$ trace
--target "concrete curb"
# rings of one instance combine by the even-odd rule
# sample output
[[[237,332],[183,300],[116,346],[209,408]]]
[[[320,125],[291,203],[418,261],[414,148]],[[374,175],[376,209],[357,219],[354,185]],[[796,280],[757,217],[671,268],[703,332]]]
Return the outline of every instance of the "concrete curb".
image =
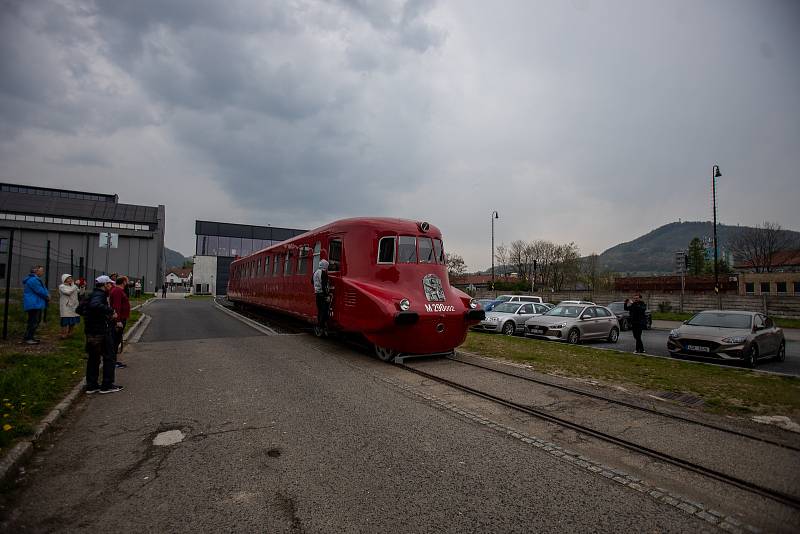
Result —
[[[274,330],[266,326],[260,324],[250,319],[240,315],[232,311],[221,305],[214,300],[213,303],[215,308],[216,308],[237,320],[266,335],[272,336],[275,335],[280,335]]]
[[[35,428],[32,436],[17,443],[0,461],[0,485],[7,485],[33,453],[35,444],[49,433],[53,424],[69,411],[76,400],[82,393],[84,385],[83,379],[68,393],[66,397],[43,418]],[[145,321],[149,324],[150,317],[143,314],[138,320],[124,335],[122,340],[126,342]],[[155,299],[151,299],[131,309],[139,309]]]

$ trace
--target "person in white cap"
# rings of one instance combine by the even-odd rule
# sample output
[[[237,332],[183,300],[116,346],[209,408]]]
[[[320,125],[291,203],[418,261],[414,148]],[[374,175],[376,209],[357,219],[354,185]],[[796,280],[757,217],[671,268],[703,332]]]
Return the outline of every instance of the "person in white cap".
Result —
[[[102,275],[95,280],[95,287],[87,302],[81,306],[85,321],[87,361],[85,390],[89,395],[98,391],[102,394],[120,391],[122,387],[114,383],[115,373],[115,353],[111,350],[112,342],[110,337],[112,323],[116,318],[116,314],[108,303],[108,295],[114,286],[113,282],[108,276]],[[98,385],[99,375],[99,369],[101,358],[103,363],[103,372],[102,383]]]
[[[76,311],[79,301],[79,287],[75,285],[71,274],[63,274],[61,278],[63,283],[59,286],[59,307],[61,322],[61,339],[65,339],[72,335],[74,327],[80,322],[80,318]]]
[[[319,267],[313,274],[312,279],[315,293],[316,303],[318,311],[318,321],[315,330],[316,335],[321,336],[326,335],[327,320],[329,313],[329,306],[328,297],[329,293],[328,276],[328,269],[329,265],[328,261],[323,259],[319,263]]]

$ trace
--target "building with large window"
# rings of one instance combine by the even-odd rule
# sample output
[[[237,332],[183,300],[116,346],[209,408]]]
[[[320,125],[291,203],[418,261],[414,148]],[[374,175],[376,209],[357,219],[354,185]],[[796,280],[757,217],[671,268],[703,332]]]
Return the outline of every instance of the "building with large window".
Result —
[[[164,270],[164,238],[165,206],[145,206],[119,203],[118,195],[105,194],[14,184],[0,183],[0,276],[4,285],[9,276],[11,287],[18,287],[33,265],[40,264],[45,267],[47,286],[52,290],[61,283],[61,275],[66,273],[92,280],[101,274],[120,273],[142,281],[145,291],[153,291],[162,283]]]
[[[301,234],[308,230],[263,226],[259,226],[197,220],[196,225],[196,246],[192,277],[193,292],[201,294],[225,295],[227,288],[230,264],[237,257],[241,257]]]

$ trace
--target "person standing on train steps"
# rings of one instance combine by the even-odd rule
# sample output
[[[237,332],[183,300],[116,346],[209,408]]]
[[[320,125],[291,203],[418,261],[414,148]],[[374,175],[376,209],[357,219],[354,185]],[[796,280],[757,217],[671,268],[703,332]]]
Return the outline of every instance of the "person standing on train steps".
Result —
[[[318,336],[324,336],[326,333],[326,328],[329,311],[329,306],[328,297],[329,293],[328,276],[328,261],[323,259],[319,263],[318,269],[314,272],[312,277],[318,313],[318,320],[315,332]]]
[[[624,309],[629,312],[630,322],[633,335],[636,341],[636,353],[645,353],[641,336],[643,330],[647,327],[646,309],[646,305],[642,298],[641,294],[636,294],[633,299],[626,299],[624,303]]]

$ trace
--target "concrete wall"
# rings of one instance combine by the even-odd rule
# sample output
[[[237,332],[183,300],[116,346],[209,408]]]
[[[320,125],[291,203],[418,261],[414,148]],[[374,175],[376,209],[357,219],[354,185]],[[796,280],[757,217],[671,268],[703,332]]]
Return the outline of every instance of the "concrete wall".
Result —
[[[192,292],[200,294],[217,294],[217,284],[218,280],[217,271],[217,256],[205,256],[195,255],[193,258],[194,263],[193,267]]]
[[[11,287],[18,288],[33,264],[46,265],[47,242],[50,241],[50,263],[45,267],[49,274],[48,287],[52,290],[58,286],[62,274],[68,273],[77,278],[82,274],[92,280],[101,274],[116,272],[137,279],[144,279],[144,291],[153,292],[161,284],[164,272],[163,225],[154,231],[139,231],[120,229],[107,229],[43,223],[32,223],[20,221],[4,221],[0,231],[0,237],[9,238],[11,228],[14,228],[14,239],[10,273],[7,268],[7,275],[11,275]],[[99,248],[99,234],[102,230],[119,234],[118,249]],[[8,264],[8,254],[0,254],[0,263]],[[161,205],[158,210],[163,213]]]

